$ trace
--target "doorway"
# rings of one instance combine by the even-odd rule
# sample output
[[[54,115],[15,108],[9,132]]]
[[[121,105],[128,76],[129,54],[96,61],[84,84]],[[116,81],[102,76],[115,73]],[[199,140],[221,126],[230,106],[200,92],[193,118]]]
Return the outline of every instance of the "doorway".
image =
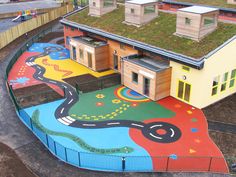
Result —
[[[92,63],[92,54],[89,52],[87,52],[88,62],[88,67],[91,68],[92,68],[93,64]]]
[[[189,102],[190,100],[191,86],[190,84],[183,81],[179,80],[178,84],[178,88],[177,97],[185,101]]]
[[[117,54],[113,54],[113,61],[114,65],[113,66],[115,70],[118,70],[118,55]]]
[[[72,59],[76,61],[76,47],[72,46],[72,52],[73,54]]]
[[[145,96],[149,96],[150,92],[150,79],[149,79],[145,77],[144,76],[143,89],[143,93]]]

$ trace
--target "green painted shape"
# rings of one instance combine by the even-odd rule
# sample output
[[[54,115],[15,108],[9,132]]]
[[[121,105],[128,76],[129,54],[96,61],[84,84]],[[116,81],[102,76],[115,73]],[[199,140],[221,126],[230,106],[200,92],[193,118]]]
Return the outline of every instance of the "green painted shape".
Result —
[[[198,121],[197,118],[192,118],[191,121],[193,122],[197,122]]]
[[[126,104],[130,106],[131,107],[126,107],[127,109],[121,113],[117,113],[119,114],[113,118],[107,117],[104,119],[100,118],[99,120],[95,120],[96,121],[101,121],[113,119],[120,120],[128,120],[143,121],[148,119],[157,118],[170,118],[175,116],[175,113],[168,109],[167,109],[160,105],[155,102],[148,102],[138,103],[138,107],[132,107],[131,105],[132,103],[121,100],[121,103],[117,104],[112,103],[113,98],[114,99],[118,99],[114,94],[114,90],[120,86],[115,86],[113,87],[112,87],[97,91],[83,94],[80,95],[80,98],[78,102],[70,109],[69,114],[72,117],[79,120],[94,121],[94,120],[95,119],[90,117],[92,116],[104,116],[113,112],[114,112],[121,107],[124,107],[121,105]],[[98,107],[96,106],[96,102],[103,102],[105,106]],[[102,94],[106,96],[105,97],[101,99],[96,98],[97,93],[98,94]],[[89,119],[85,119],[85,117],[89,117],[91,118]],[[78,117],[82,117],[80,120]],[[77,115],[77,116],[73,116],[73,115]],[[84,115],[83,117],[81,116]]]
[[[38,109],[34,111],[32,115],[32,122],[35,127],[41,131],[49,135],[60,136],[67,138],[73,141],[82,148],[88,151],[99,154],[107,154],[124,153],[130,153],[134,151],[133,148],[129,147],[114,148],[104,149],[93,147],[86,143],[85,141],[78,137],[74,135],[68,133],[60,132],[53,131],[46,128],[40,123],[39,119],[39,115],[40,113]]]

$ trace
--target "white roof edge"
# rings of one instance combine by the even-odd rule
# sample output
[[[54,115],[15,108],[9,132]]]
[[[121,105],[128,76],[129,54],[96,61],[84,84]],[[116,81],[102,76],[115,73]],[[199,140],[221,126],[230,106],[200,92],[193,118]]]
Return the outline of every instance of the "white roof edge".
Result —
[[[129,1],[124,2],[127,3],[138,4],[142,5],[140,4],[145,4],[158,2],[158,0],[131,0]]]
[[[191,7],[187,7],[179,9],[178,11],[187,12],[201,14],[207,13],[219,10],[218,8],[209,7],[201,6],[189,6]]]

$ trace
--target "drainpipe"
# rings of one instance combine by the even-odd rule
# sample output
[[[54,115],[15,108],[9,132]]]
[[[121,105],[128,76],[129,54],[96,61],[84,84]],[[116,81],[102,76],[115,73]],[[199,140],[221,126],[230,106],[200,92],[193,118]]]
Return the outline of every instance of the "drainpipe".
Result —
[[[121,69],[121,84],[124,85],[124,77],[123,79],[124,75],[124,63],[123,58],[122,56],[120,61]]]

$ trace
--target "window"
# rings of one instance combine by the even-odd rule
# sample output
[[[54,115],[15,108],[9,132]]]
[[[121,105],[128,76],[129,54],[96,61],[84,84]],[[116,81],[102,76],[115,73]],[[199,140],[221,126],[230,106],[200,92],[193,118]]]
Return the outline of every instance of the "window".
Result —
[[[71,28],[71,31],[74,31],[74,28]]]
[[[144,14],[148,14],[155,13],[155,5],[151,5],[153,6],[145,6],[144,9]]]
[[[191,19],[190,19],[186,17],[185,19],[185,23],[186,25],[190,25],[191,23]]]
[[[189,72],[190,70],[190,68],[186,66],[182,66],[182,69],[185,71]]]
[[[211,95],[213,96],[217,94],[219,83],[220,76],[218,76],[213,79],[212,90],[212,94]]]
[[[210,25],[215,24],[215,19],[213,18],[205,18],[204,21],[204,26],[206,26]]]
[[[236,69],[235,69],[231,71],[230,81],[229,84],[229,88],[231,88],[235,86],[236,74]]]
[[[120,49],[126,50],[125,49],[125,45],[122,43],[120,43]]]
[[[96,2],[93,2],[93,6],[96,7]]]
[[[79,50],[80,59],[83,59],[84,57],[83,51],[84,50],[80,49]]]
[[[113,6],[113,0],[104,0],[103,4],[105,6],[103,7],[108,7]]]
[[[132,80],[134,83],[138,83],[138,74],[134,72],[132,72]]]
[[[224,73],[222,80],[221,87],[221,92],[225,91],[226,89],[227,82],[228,78],[228,72]]]
[[[68,36],[66,36],[66,45],[70,45],[70,37]]]
[[[131,9],[131,12],[133,15],[135,10],[132,8]]]

